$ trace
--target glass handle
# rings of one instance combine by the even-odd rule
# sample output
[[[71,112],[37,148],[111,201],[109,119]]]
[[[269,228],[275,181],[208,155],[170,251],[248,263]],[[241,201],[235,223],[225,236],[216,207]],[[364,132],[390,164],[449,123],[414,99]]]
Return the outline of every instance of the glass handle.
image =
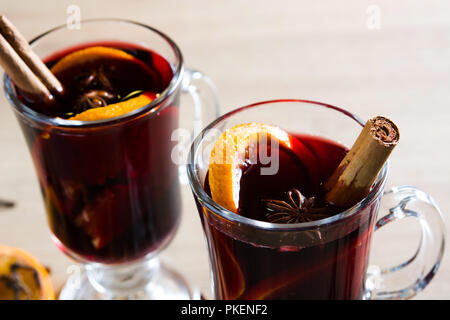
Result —
[[[193,125],[188,132],[184,129],[181,129],[172,135],[172,140],[178,140],[179,142],[175,151],[179,165],[179,176],[181,184],[187,184],[188,182],[186,168],[187,155],[192,141],[201,131],[204,127],[218,117],[220,113],[217,91],[214,84],[211,79],[199,71],[187,68],[184,72],[181,88],[182,93],[190,96],[193,102],[194,113],[193,116]]]
[[[367,274],[365,299],[407,299],[412,297],[425,288],[437,272],[443,256],[445,243],[445,228],[441,214],[439,209],[432,198],[424,192],[414,187],[408,186],[399,186],[392,189],[384,194],[381,204],[382,207],[390,208],[385,216],[378,220],[375,227],[375,231],[388,224],[409,217],[416,218],[420,225],[421,229],[421,240],[418,248],[413,256],[403,263],[393,267],[382,269],[377,266],[369,266]]]
[[[182,85],[182,92],[190,95],[194,104],[194,122],[193,133],[195,137],[203,128],[203,127],[211,122],[219,116],[220,111],[217,91],[214,84],[211,79],[199,71],[187,68],[184,73]]]

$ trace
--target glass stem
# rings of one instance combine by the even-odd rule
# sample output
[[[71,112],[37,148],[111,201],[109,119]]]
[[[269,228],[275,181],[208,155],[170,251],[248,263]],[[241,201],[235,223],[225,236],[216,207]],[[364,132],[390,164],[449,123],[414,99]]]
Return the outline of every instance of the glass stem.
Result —
[[[88,264],[85,266],[88,279],[95,289],[107,299],[139,299],[140,294],[144,295],[144,291],[151,285],[160,268],[160,263],[158,257],[154,257],[143,261],[139,261],[135,263],[117,266],[111,266],[100,264]]]

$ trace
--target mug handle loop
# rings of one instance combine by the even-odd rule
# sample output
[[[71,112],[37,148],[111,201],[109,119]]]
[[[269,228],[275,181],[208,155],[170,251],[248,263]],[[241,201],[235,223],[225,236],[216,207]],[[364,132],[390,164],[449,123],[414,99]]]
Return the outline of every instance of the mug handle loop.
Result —
[[[445,243],[445,228],[441,213],[433,199],[426,193],[412,186],[398,186],[385,193],[381,201],[381,206],[389,208],[388,213],[377,221],[375,231],[388,224],[409,217],[416,218],[421,228],[421,240],[418,248],[414,255],[402,264],[381,270],[378,266],[370,266],[367,273],[365,299],[409,299],[425,288],[437,272],[443,256]]]
[[[182,155],[181,163],[179,166],[179,179],[181,184],[188,184],[187,173],[186,169],[187,157],[191,143],[196,136],[200,133],[204,126],[216,119],[220,113],[217,90],[213,82],[208,76],[197,70],[186,68],[184,71],[181,87],[181,92],[190,96],[193,102],[194,114],[193,125],[188,135],[191,139],[179,137],[173,138],[183,141],[179,145],[178,153]]]

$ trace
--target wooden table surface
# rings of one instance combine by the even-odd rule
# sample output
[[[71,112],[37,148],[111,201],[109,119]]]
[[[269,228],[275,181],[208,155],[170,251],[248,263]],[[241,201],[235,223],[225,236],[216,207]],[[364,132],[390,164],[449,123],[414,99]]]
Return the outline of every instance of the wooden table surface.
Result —
[[[174,39],[182,50],[186,64],[205,72],[213,79],[218,89],[222,113],[253,102],[276,98],[303,98],[330,103],[347,109],[365,118],[379,113],[391,118],[401,127],[402,141],[391,157],[391,172],[388,185],[410,184],[419,187],[432,195],[440,207],[448,228],[450,204],[450,18],[450,1],[391,1],[387,0],[305,1],[242,0],[220,1],[195,0],[189,1],[112,1],[28,1],[3,0],[1,9],[29,39],[52,27],[66,22],[68,5],[75,4],[79,6],[82,18],[117,17],[132,19],[158,28]],[[57,249],[50,240],[44,209],[31,159],[18,125],[3,94],[0,96],[0,198],[17,201],[15,209],[0,211],[0,243],[21,247],[30,251],[51,268],[55,285],[60,287],[67,277],[66,270],[73,262]],[[182,224],[173,242],[162,254],[164,260],[172,264],[194,285],[210,296],[209,266],[205,243],[197,212],[188,186],[183,186]],[[409,222],[387,228],[374,238],[372,260],[392,265],[413,253],[419,237],[417,224]],[[420,299],[450,299],[450,255],[447,251],[438,273],[429,286],[415,298]]]

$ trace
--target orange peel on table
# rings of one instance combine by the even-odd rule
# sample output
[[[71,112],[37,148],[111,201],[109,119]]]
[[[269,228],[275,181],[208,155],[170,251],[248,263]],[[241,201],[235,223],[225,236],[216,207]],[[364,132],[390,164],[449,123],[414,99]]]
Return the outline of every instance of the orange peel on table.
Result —
[[[53,286],[49,275],[45,267],[39,263],[39,261],[29,253],[22,249],[4,245],[0,245],[0,300],[55,300],[55,295]]]
[[[235,213],[238,213],[239,199],[240,181],[242,173],[242,166],[248,158],[249,154],[253,150],[257,150],[257,144],[264,135],[266,139],[277,139],[279,144],[291,148],[290,134],[278,127],[262,123],[251,122],[251,123],[241,124],[228,129],[222,133],[220,137],[216,140],[211,153],[209,165],[209,183],[212,199],[218,204]]]

